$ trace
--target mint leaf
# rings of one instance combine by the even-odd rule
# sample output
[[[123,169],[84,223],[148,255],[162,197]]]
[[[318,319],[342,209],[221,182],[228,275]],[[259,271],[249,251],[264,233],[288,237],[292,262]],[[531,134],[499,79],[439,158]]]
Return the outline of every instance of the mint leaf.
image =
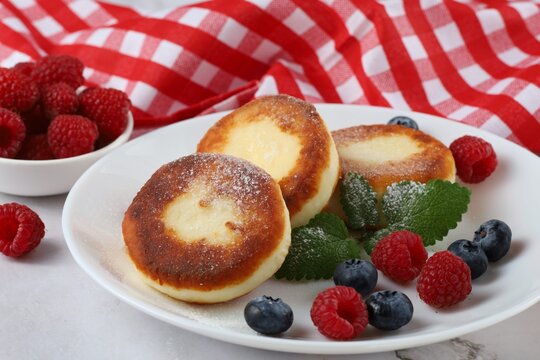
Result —
[[[371,187],[365,178],[357,173],[349,172],[345,176],[340,186],[341,196],[341,203],[344,211],[347,216],[349,227],[353,229],[360,229],[368,225],[377,225],[379,221],[379,217],[376,204],[377,202],[376,192]]]
[[[338,216],[328,213],[320,213],[310,220],[308,224],[292,229],[292,239],[288,254],[284,262],[275,275],[276,278],[285,278],[288,280],[302,280],[327,279],[332,277],[336,266],[343,261],[352,258],[358,258],[360,251],[359,246],[355,240],[348,237],[348,233],[347,228],[342,220]]]
[[[440,180],[432,180],[425,184],[408,181],[404,181],[390,185],[383,196],[382,203],[382,210],[389,227],[393,229],[406,229],[421,235],[425,246],[431,245],[446,236],[449,230],[455,228],[467,209],[470,199],[470,190],[458,184]]]

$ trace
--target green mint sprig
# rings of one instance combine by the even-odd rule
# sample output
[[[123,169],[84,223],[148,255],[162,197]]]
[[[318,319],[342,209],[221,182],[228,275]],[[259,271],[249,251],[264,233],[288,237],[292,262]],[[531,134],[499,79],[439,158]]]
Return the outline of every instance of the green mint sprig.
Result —
[[[436,241],[441,240],[448,234],[449,230],[455,228],[467,210],[471,194],[470,190],[458,184],[442,180],[430,180],[426,184],[410,181],[404,181],[390,185],[383,196],[381,209],[387,225],[386,227],[374,232],[366,232],[364,238],[364,247],[368,255],[380,239],[392,232],[400,230],[408,230],[418,234],[422,237],[425,246],[433,245]]]
[[[420,234],[426,247],[447,235],[449,230],[455,228],[467,210],[471,194],[470,190],[458,184],[442,180],[432,180],[424,184],[411,181],[404,181],[390,185],[383,196],[381,208],[382,216],[379,215],[375,193],[363,177],[355,173],[350,173],[345,176],[341,189],[341,202],[348,219],[350,228],[361,231],[364,248],[369,255],[381,238],[395,231],[407,230]],[[336,265],[345,260],[360,257],[360,247],[356,240],[350,237],[347,226],[336,214],[320,213],[310,220],[308,224],[292,229],[292,238],[289,253],[275,277],[290,280],[304,280],[327,279],[332,277]],[[386,226],[377,230],[371,230],[373,225],[377,225],[381,217],[385,219]]]
[[[338,216],[328,213],[320,213],[310,220],[308,224],[293,229],[291,243],[287,257],[281,267],[274,276],[279,279],[284,278],[288,280],[309,280],[328,279],[332,277],[336,266],[341,262],[353,258],[357,258],[360,253],[360,248],[356,240],[350,238],[346,225]]]
[[[373,227],[379,223],[379,216],[377,208],[377,196],[365,178],[354,172],[348,172],[344,177],[340,186],[341,198],[341,204],[344,211],[347,216],[348,222],[348,226],[352,229],[361,229],[368,225]]]
[[[433,245],[435,241],[440,240],[447,235],[449,230],[455,228],[467,210],[471,194],[470,190],[456,183],[442,180],[431,180],[425,184],[409,181],[404,181],[390,185],[383,196],[382,201],[382,210],[389,227],[393,228],[406,229],[421,235],[425,246]]]

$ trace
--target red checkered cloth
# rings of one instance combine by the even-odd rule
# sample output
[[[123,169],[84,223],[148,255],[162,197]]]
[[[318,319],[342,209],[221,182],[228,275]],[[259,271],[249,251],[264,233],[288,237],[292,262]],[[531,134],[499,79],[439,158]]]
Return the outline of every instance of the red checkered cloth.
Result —
[[[521,144],[536,153],[540,153],[540,1],[450,1],[428,0],[386,1],[354,0],[288,0],[212,1],[149,13],[101,2],[45,0],[0,0],[0,65],[5,67],[45,55],[65,53],[79,57],[86,65],[85,74],[88,84],[125,90],[133,102],[136,125],[139,129],[152,128],[204,113],[234,108],[255,97],[265,94],[286,93],[314,102],[368,104],[429,113],[463,122],[495,133]]]

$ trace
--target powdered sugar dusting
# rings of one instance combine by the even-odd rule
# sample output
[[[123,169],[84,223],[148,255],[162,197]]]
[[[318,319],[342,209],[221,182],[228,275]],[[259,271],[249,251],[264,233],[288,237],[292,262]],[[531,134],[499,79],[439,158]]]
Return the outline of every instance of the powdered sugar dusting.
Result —
[[[241,207],[255,202],[259,203],[268,201],[268,187],[273,181],[269,174],[262,169],[248,162],[232,156],[217,154],[194,154],[194,167],[199,169],[199,167],[212,169],[213,170],[205,173],[205,181],[207,181],[209,186],[216,190],[217,194],[224,194],[232,197],[238,206]]]
[[[398,208],[399,204],[403,204],[405,199],[413,199],[418,198],[422,195],[426,193],[426,185],[419,182],[411,181],[402,181],[404,182],[395,183],[389,186],[386,191],[383,198],[383,206],[385,210],[385,214],[389,215],[397,213],[400,209]]]
[[[393,184],[387,188],[387,193],[390,198],[401,198],[404,196],[414,196],[419,195],[425,193],[426,189],[424,184],[417,182],[412,181],[407,183],[402,182]],[[402,186],[406,184],[409,186]]]
[[[262,105],[266,107],[272,115],[280,119],[282,125],[293,125],[296,121],[296,117],[300,116],[305,120],[319,124],[321,120],[317,111],[313,105],[297,98],[287,95],[278,95],[276,96],[265,96],[258,99]]]
[[[286,208],[278,185],[267,172],[245,160],[228,155],[208,153],[195,153],[166,164],[156,171],[141,189],[126,212],[128,233],[124,237],[133,261],[158,289],[173,296],[196,302],[206,302],[219,301],[230,296],[227,289],[239,287],[260,268],[260,263],[266,261],[276,248],[286,244],[285,232],[288,227],[286,219]],[[269,267],[269,274],[257,275],[264,279],[272,275],[275,270]],[[185,296],[176,292],[186,289]]]

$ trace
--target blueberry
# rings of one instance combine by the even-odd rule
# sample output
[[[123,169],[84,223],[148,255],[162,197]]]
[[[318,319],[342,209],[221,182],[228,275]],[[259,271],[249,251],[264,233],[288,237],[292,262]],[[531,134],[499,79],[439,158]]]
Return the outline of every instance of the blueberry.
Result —
[[[279,298],[276,299],[265,295],[251,300],[244,309],[244,318],[249,327],[262,334],[269,335],[275,335],[283,332],[289,329],[293,322],[293,312],[289,305],[285,303]]]
[[[471,279],[477,278],[483,274],[487,269],[488,265],[488,259],[485,253],[482,249],[479,243],[466,240],[462,239],[453,242],[448,248],[450,252],[459,257],[468,265],[471,271]]]
[[[412,319],[413,311],[413,306],[411,301],[405,294],[398,291],[392,291],[386,290],[373,293],[365,302],[368,312],[369,323],[373,326],[381,330],[396,330],[407,324]]]
[[[412,119],[408,117],[404,116],[397,116],[388,121],[388,125],[400,125],[411,128],[417,130],[419,129],[418,124]]]
[[[493,262],[497,261],[507,254],[510,247],[512,235],[511,229],[507,224],[499,220],[493,219],[483,223],[475,233],[474,237],[474,241],[479,243],[486,254],[489,261]]]
[[[348,286],[353,288],[365,298],[372,292],[376,285],[378,278],[378,274],[374,265],[369,261],[357,259],[350,259],[339,264],[335,269],[333,277],[335,285],[339,285]]]

